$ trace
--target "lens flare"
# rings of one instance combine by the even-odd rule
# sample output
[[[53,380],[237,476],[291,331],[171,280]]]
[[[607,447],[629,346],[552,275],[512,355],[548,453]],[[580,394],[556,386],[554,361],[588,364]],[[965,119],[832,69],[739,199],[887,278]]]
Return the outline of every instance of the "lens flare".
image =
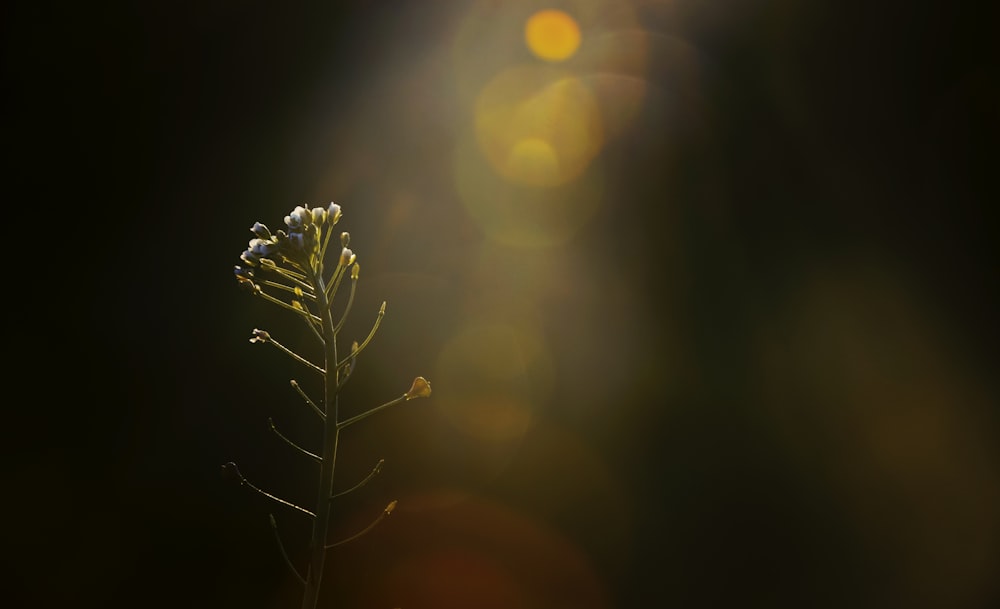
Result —
[[[579,78],[567,75],[553,69],[534,66],[523,66],[504,71],[486,86],[477,100],[475,117],[477,138],[483,152],[498,173],[510,181],[536,187],[549,187],[570,181],[582,174],[604,144],[604,133],[599,109],[592,93]]]
[[[550,9],[534,13],[526,22],[524,34],[527,46],[535,55],[541,59],[552,62],[564,61],[575,54],[581,43],[581,33],[577,22],[568,14],[559,10]]]

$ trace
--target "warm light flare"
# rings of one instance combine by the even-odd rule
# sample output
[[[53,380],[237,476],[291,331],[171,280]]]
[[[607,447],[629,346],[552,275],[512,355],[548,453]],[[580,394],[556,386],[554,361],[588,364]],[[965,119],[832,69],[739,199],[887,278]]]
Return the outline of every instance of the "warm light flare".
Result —
[[[504,71],[485,87],[476,103],[476,134],[482,151],[498,173],[512,182],[537,187],[550,187],[573,180],[583,173],[604,144],[604,133],[599,109],[591,92],[580,79],[548,68],[520,67]]]
[[[559,10],[549,9],[534,13],[527,21],[525,25],[525,41],[529,49],[540,59],[553,62],[563,61],[573,56],[581,44],[581,33],[577,22],[568,14]]]

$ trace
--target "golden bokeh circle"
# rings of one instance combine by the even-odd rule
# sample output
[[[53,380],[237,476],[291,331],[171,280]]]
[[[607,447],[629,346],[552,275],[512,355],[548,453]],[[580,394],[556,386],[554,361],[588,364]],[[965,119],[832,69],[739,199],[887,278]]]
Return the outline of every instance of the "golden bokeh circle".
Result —
[[[549,9],[536,12],[526,20],[524,31],[525,43],[534,55],[546,61],[554,62],[563,61],[573,56],[581,44],[581,31],[575,19],[563,11],[554,9]]]

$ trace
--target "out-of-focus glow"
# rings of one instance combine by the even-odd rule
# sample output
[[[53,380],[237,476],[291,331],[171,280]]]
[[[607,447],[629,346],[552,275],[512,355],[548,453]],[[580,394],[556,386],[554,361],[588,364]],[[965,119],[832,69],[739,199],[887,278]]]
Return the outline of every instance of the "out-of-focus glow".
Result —
[[[596,73],[587,75],[581,78],[593,95],[598,105],[605,134],[609,139],[625,134],[642,107],[650,88],[648,82],[644,79],[621,74],[609,73]]]
[[[504,71],[485,87],[477,100],[475,112],[476,135],[482,152],[500,175],[514,182],[537,187],[550,187],[572,180],[583,172],[600,149],[604,140],[599,110],[592,94],[580,79],[550,69],[522,66]]]
[[[367,570],[361,605],[395,607],[401,598],[408,599],[401,605],[447,609],[474,607],[481,609],[504,609],[516,607],[572,607],[576,609],[609,609],[611,605],[605,582],[586,551],[539,517],[475,496],[468,496],[460,503],[452,503],[449,491],[443,501],[433,493],[400,497],[400,507],[412,509],[407,518],[396,522],[396,551],[388,552],[382,568]],[[545,481],[549,488],[563,488],[559,477]],[[588,510],[590,506],[582,505],[579,510]]]
[[[436,383],[448,388],[436,394],[434,406],[444,418],[478,442],[496,446],[519,442],[531,424],[536,403],[542,396],[536,395],[534,379],[550,374],[551,364],[541,338],[523,329],[500,324],[476,323],[466,327],[447,344],[438,357],[434,372]]]
[[[550,143],[544,139],[536,137],[529,137],[519,141],[513,145],[505,166],[509,168],[513,174],[521,177],[527,184],[543,184],[552,183],[558,180],[559,168],[558,155]]]
[[[603,168],[599,163],[593,164],[585,174],[578,179],[565,184],[543,189],[504,179],[482,155],[472,134],[467,134],[459,140],[454,153],[454,182],[456,191],[470,216],[492,241],[519,248],[547,248],[563,244],[591,219],[600,206],[605,188]],[[531,144],[522,144],[523,153],[530,152]],[[536,170],[539,174],[545,169],[544,165]],[[537,148],[534,154],[542,155]]]
[[[580,45],[581,39],[580,29],[576,21],[568,14],[559,10],[549,9],[534,13],[526,22],[524,31],[525,41],[529,49],[538,57],[543,60],[556,62],[565,60],[574,55]]]
[[[953,606],[956,598],[975,599],[995,591],[1000,479],[996,446],[982,428],[983,417],[991,408],[987,388],[957,365],[963,357],[945,328],[923,308],[902,274],[886,264],[866,256],[862,265],[855,258],[813,269],[770,322],[759,330],[758,377],[765,392],[768,414],[803,460],[823,456],[816,464],[840,503],[838,509],[862,535],[871,552],[884,556],[900,569],[887,586],[899,606]],[[814,439],[821,433],[826,448],[817,453]]]

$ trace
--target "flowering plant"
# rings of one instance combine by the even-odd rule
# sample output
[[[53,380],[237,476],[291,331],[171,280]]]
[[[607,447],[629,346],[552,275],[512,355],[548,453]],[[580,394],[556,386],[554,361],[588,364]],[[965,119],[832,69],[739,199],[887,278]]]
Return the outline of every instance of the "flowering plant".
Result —
[[[306,509],[266,492],[249,482],[232,462],[223,465],[224,472],[237,478],[241,484],[280,504],[305,514],[313,520],[307,568],[303,576],[286,552],[279,536],[274,515],[268,516],[283,559],[304,587],[302,609],[313,609],[317,606],[327,550],[357,538],[369,531],[394,509],[397,501],[391,501],[369,526],[346,539],[329,543],[328,532],[334,499],[362,486],[381,470],[383,462],[379,461],[368,476],[347,491],[334,492],[334,472],[340,433],[346,428],[390,406],[431,395],[431,384],[422,377],[415,378],[407,391],[394,399],[342,421],[338,415],[338,394],[354,371],[358,356],[372,340],[384,316],[386,303],[382,303],[372,328],[361,343],[354,341],[348,354],[341,356],[338,350],[338,338],[353,304],[360,271],[354,252],[349,248],[350,236],[346,231],[339,234],[340,253],[331,271],[327,272],[324,262],[334,229],[342,215],[340,205],[332,203],[326,208],[295,207],[284,219],[287,230],[272,232],[258,221],[249,230],[254,235],[235,270],[236,280],[250,293],[291,312],[302,319],[322,346],[324,358],[323,366],[312,362],[285,346],[264,330],[253,329],[250,343],[270,344],[323,377],[323,399],[314,402],[294,379],[290,382],[292,387],[323,423],[323,449],[317,454],[303,448],[285,436],[269,421],[271,428],[280,438],[302,454],[321,464],[315,510]],[[335,314],[334,299],[346,276],[350,278],[350,291],[342,311]]]

